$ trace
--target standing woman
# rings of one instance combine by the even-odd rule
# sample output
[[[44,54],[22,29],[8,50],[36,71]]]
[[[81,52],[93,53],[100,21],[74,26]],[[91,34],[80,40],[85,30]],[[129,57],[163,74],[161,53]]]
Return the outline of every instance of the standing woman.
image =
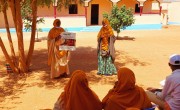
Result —
[[[97,37],[98,41],[98,45],[97,49],[98,55],[98,70],[97,74],[104,75],[110,75],[117,74],[117,72],[116,68],[114,64],[115,58],[115,50],[114,45],[115,39],[112,27],[110,25],[109,21],[105,18],[104,20],[103,18],[102,25],[103,25],[99,32]]]
[[[48,38],[48,65],[51,66],[51,72],[50,74],[51,78],[58,78],[62,76],[65,76],[69,74],[69,69],[68,65],[69,57],[69,52],[64,50],[59,50],[59,47],[62,43],[63,45],[63,39],[62,41],[60,33],[65,32],[65,31],[61,26],[60,28],[61,22],[59,19],[55,19],[53,23],[54,27],[49,31]]]

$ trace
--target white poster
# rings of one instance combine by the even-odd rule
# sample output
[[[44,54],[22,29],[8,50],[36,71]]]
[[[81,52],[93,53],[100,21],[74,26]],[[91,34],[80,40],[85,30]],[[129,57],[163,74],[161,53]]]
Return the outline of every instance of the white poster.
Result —
[[[64,43],[59,46],[59,50],[67,50],[72,51],[76,50],[76,33],[68,32],[64,32],[62,33],[61,34],[61,39],[65,40],[64,41]]]

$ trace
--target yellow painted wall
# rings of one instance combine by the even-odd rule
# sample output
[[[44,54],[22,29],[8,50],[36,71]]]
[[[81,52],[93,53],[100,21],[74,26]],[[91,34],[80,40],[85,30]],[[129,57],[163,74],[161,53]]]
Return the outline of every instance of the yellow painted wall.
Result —
[[[78,4],[78,14],[69,14],[69,9],[68,8],[64,8],[64,6],[61,10],[57,10],[57,14],[56,12],[57,16],[57,17],[64,16],[74,16],[85,15],[85,10],[83,4],[81,5],[82,4]],[[38,9],[38,16],[41,17],[53,17],[54,15],[54,8],[52,5],[50,8],[46,7],[42,7],[44,8],[40,7]]]
[[[143,11],[143,13],[150,13],[152,8],[152,1],[150,0],[148,0],[144,2]]]
[[[14,27],[13,18],[12,17],[11,10],[9,8],[7,11],[7,15],[8,19],[9,27],[12,28]],[[2,12],[0,12],[0,28],[4,28],[5,26],[4,17]]]
[[[110,0],[91,0],[89,3],[89,7],[87,9],[87,25],[91,25],[91,5],[94,4],[99,4],[99,18],[98,25],[101,25],[102,23],[103,15],[102,17],[103,13],[109,13],[111,11],[113,4]]]
[[[87,25],[91,25],[91,5],[94,4],[99,4],[99,16],[98,25],[102,25],[103,13],[110,13],[113,5],[113,2],[110,0],[90,0],[89,4],[87,8]],[[77,18],[78,16],[85,17],[85,12],[84,4],[80,5],[79,3],[78,5],[78,14],[69,14],[68,9],[62,8],[61,11],[57,11],[57,17],[64,17],[64,19],[66,19],[65,17],[71,17],[72,21],[74,16],[75,17]],[[38,10],[38,14],[37,12],[38,17],[46,17],[53,18],[54,16],[54,9],[52,5],[50,8],[46,7],[39,7]],[[126,4],[127,7],[131,7],[131,8],[135,9],[135,4],[138,3],[137,0],[120,0],[117,4],[119,7],[123,5],[124,4]],[[147,0],[144,4],[143,13],[155,12],[157,13],[160,11],[158,10],[152,10],[152,6],[151,4],[152,0]],[[9,9],[7,13],[8,15],[9,23],[10,27],[14,27],[13,21],[12,17],[11,12]],[[0,28],[4,28],[4,20],[2,12],[0,12]],[[166,12],[166,10],[161,11],[164,12]],[[86,19],[84,17],[82,23],[83,21],[84,23],[84,19]]]

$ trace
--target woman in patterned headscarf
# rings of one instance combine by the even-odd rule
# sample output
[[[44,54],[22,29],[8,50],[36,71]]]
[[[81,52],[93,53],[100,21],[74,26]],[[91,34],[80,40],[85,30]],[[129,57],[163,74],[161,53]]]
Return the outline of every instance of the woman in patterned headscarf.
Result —
[[[104,97],[102,101],[104,110],[112,110],[113,107],[113,110],[124,110],[128,108],[136,108],[141,109],[148,108],[152,107],[152,105],[145,92],[144,89],[136,85],[135,84],[135,76],[133,72],[133,71],[128,68],[124,67],[123,67],[118,70],[118,82],[116,82],[114,88],[110,90],[106,96]]]
[[[69,81],[65,87],[63,92],[62,92],[60,96],[55,104],[54,109],[52,110],[102,110],[102,107],[101,102],[98,97],[89,87],[87,78],[85,72],[81,70],[77,70],[73,72],[71,77]]]
[[[117,74],[117,72],[116,68],[114,64],[115,58],[115,50],[114,45],[115,39],[112,27],[110,25],[108,20],[107,19],[103,19],[102,23],[103,27],[99,30],[101,31],[99,32],[97,37],[98,41],[98,45],[97,49],[98,55],[98,73],[96,74],[104,75],[108,75]]]
[[[61,39],[61,35],[60,34],[65,31],[61,26],[60,28],[61,23],[59,19],[55,19],[53,25],[55,26],[49,31],[48,38],[48,65],[51,66],[51,78],[57,78],[61,76],[68,75],[69,73],[68,60],[69,62],[69,52],[67,51],[61,50],[60,52],[59,47],[64,41]]]

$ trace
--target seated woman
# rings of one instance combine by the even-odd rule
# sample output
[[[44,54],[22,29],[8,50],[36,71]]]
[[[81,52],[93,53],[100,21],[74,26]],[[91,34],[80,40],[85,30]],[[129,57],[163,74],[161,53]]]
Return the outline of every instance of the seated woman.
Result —
[[[112,110],[113,107],[113,110],[124,110],[128,108],[136,108],[141,109],[148,108],[152,107],[152,105],[145,92],[144,89],[134,84],[136,83],[135,79],[135,76],[133,72],[133,71],[128,68],[124,67],[123,67],[118,70],[118,81],[115,83],[114,88],[111,89],[108,93],[103,99],[102,102],[104,110]]]
[[[69,81],[65,87],[64,90],[64,92],[62,92],[57,101],[55,104],[54,109],[52,110],[102,110],[102,107],[101,102],[96,94],[89,88],[88,83],[88,81],[85,72],[80,70],[77,70],[73,72],[71,77]]]

